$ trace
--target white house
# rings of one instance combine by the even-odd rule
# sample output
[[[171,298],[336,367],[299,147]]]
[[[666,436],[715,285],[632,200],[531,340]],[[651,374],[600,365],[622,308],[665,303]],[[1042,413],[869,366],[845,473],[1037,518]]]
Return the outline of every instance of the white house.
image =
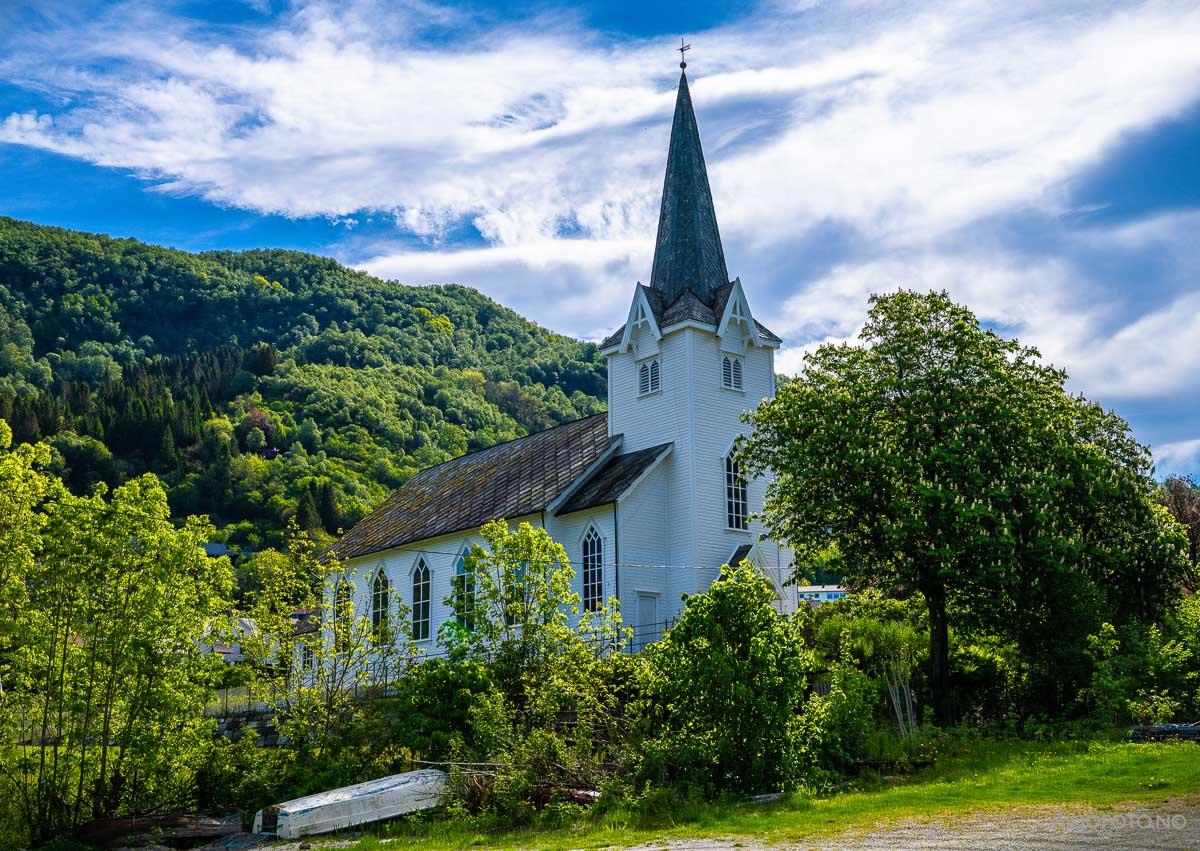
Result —
[[[759,567],[775,586],[781,611],[794,611],[797,601],[794,589],[784,584],[791,568],[792,552],[768,538],[754,515],[762,508],[766,481],[744,479],[730,453],[736,437],[748,429],[739,416],[775,392],[774,354],[781,340],[756,320],[741,281],[728,276],[686,76],[681,73],[669,148],[656,247],[649,286],[636,284],[626,323],[601,344],[608,363],[608,411],[448,461],[420,472],[342,537],[335,551],[357,578],[357,610],[379,616],[400,602],[411,609],[414,639],[433,643],[442,623],[456,615],[447,601],[481,525],[496,518],[539,525],[565,547],[575,567],[577,587],[586,608],[616,596],[626,625],[634,627],[637,646],[655,639],[682,608],[681,595],[703,591],[718,578],[721,565],[748,561]]]
[[[847,593],[841,585],[833,584],[823,585],[804,585],[796,586],[795,591],[799,603],[805,603],[814,608],[826,602],[829,602],[846,597]]]

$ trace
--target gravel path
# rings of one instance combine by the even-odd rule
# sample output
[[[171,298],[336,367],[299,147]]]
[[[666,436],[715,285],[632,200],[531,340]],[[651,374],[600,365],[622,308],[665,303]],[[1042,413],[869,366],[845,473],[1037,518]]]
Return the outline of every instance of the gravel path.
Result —
[[[640,846],[636,851],[717,851],[766,848],[817,849],[824,851],[925,851],[929,849],[960,851],[1109,851],[1132,849],[1151,851],[1194,851],[1200,848],[1200,796],[1170,801],[1124,805],[1102,810],[1083,808],[1023,809],[1011,815],[992,812],[896,824],[880,830],[854,831],[838,836],[773,847],[742,838],[707,840],[677,840]]]

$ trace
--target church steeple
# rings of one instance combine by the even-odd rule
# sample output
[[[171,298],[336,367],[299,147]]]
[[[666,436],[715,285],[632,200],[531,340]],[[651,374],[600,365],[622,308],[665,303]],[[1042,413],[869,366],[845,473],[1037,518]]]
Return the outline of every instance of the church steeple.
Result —
[[[728,283],[728,276],[698,131],[685,72],[680,78],[667,162],[657,238],[650,285],[661,293],[668,306],[689,289],[703,301],[709,304],[713,292]]]

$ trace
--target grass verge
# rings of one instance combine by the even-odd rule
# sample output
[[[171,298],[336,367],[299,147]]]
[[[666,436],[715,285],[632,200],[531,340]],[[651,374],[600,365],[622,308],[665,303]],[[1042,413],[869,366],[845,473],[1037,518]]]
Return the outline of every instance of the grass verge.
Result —
[[[619,847],[672,838],[745,837],[769,843],[793,842],[855,830],[866,830],[901,821],[992,810],[1051,805],[1084,805],[1102,807],[1120,802],[1158,800],[1200,792],[1200,747],[1191,743],[1137,745],[1112,742],[1067,742],[1047,743],[978,741],[957,746],[942,755],[935,767],[908,777],[864,783],[861,788],[826,797],[794,795],[772,804],[702,804],[674,809],[669,815],[645,815],[620,809],[600,814],[582,812],[562,825],[500,830],[464,820],[401,821],[382,826],[375,835],[361,837],[351,848],[355,851],[402,847],[443,848],[527,848],[550,849]]]

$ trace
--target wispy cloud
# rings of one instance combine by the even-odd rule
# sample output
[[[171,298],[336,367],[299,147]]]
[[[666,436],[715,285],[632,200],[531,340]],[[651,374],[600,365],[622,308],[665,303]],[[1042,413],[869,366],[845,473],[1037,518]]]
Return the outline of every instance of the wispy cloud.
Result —
[[[946,0],[924,4],[764,4],[739,21],[694,36],[693,86],[731,272],[742,276],[756,310],[788,339],[780,365],[793,370],[811,344],[852,336],[864,317],[867,293],[899,287],[944,288],[1070,370],[1079,389],[1108,401],[1195,396],[1199,323],[1193,213],[1111,227],[1082,227],[1070,197],[1071,180],[1103,160],[1128,134],[1170,120],[1200,97],[1200,8],[1193,2],[1005,3]],[[454,280],[479,287],[545,324],[593,338],[622,320],[631,283],[647,276],[675,81],[666,43],[587,31],[570,11],[514,20],[437,3],[302,2],[260,23],[215,27],[132,2],[89,17],[61,15],[0,49],[0,76],[44,94],[60,107],[0,116],[0,141],[39,148],[141,175],[159,191],[198,196],[218,204],[297,217],[386,213],[416,248],[359,253],[373,272],[419,282]],[[465,247],[454,238],[466,226],[483,239]],[[1161,260],[1142,274],[1136,260],[1150,251]],[[1037,239],[1010,232],[1024,216]],[[821,240],[828,229],[844,235],[837,245]]]
[[[1189,471],[1194,471],[1200,468],[1200,438],[1161,444],[1155,448],[1155,459],[1159,474],[1185,474]]]

